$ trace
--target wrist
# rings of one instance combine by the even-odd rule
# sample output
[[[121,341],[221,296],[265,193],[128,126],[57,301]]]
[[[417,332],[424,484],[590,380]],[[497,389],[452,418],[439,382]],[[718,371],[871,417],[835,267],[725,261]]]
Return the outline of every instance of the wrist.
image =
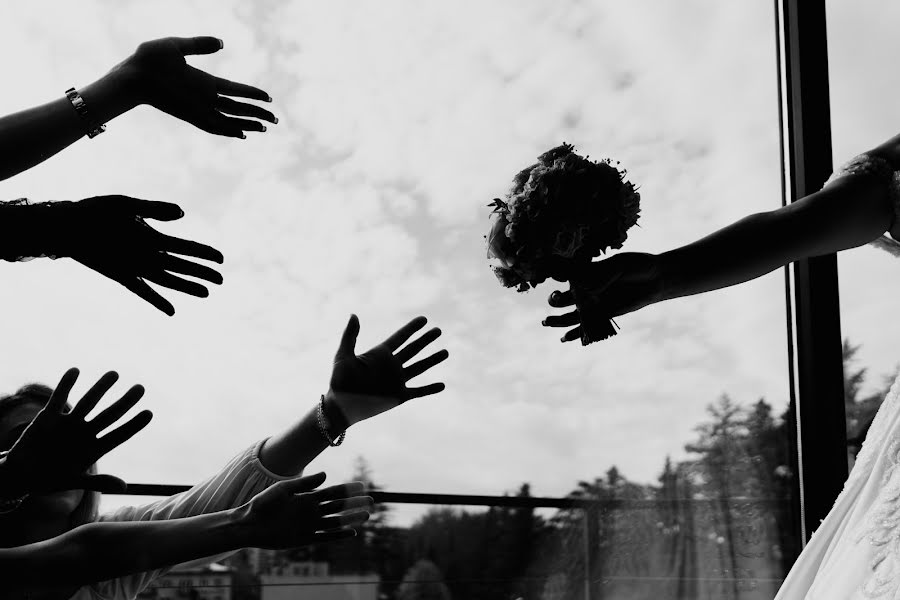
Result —
[[[116,67],[96,81],[78,90],[96,120],[101,124],[106,123],[140,104],[137,92],[136,78],[129,69],[120,65]]]
[[[324,396],[323,408],[325,416],[329,424],[329,433],[339,434],[347,429],[352,425],[347,416],[346,411],[342,408],[335,392],[330,388]]]
[[[23,478],[17,475],[14,469],[10,468],[7,458],[8,453],[4,453],[0,459],[0,505],[21,499],[27,496],[30,490],[28,485]]]
[[[255,533],[257,529],[254,525],[251,507],[252,500],[245,504],[225,511],[225,517],[226,527],[233,536],[236,543],[236,547],[260,547],[260,540],[256,539]]]
[[[679,279],[676,273],[677,256],[676,251],[667,251],[655,256],[655,260],[657,269],[656,282],[655,302],[659,302],[671,299],[684,294],[679,293],[676,285]]]

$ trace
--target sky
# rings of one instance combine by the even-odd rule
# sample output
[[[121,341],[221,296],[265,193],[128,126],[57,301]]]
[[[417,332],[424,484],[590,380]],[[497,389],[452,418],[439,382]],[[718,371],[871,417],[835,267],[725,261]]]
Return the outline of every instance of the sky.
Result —
[[[356,458],[364,455],[378,484],[393,492],[501,494],[529,481],[535,496],[561,496],[614,465],[632,481],[655,482],[667,455],[681,460],[707,405],[726,393],[745,406],[763,397],[782,413],[788,396],[783,275],[781,270],[742,286],[662,303],[618,319],[620,335],[589,347],[559,343],[560,330],[541,328],[551,283],[523,295],[501,287],[487,267],[483,237],[489,226],[487,203],[505,192],[513,175],[548,148],[567,140],[586,155],[619,159],[641,191],[643,213],[624,250],[659,252],[690,242],[745,215],[781,205],[774,18],[771,3],[691,1],[667,2],[534,1],[382,2],[233,1],[125,2],[88,1],[11,3],[0,25],[0,43],[8,92],[0,96],[2,114],[45,102],[99,77],[143,41],[168,36],[216,35],[226,44],[219,54],[188,58],[193,67],[268,90],[280,123],[243,141],[214,137],[145,106],[112,121],[101,137],[83,140],[32,170],[0,183],[0,199],[73,200],[112,192],[179,203],[187,216],[158,229],[213,245],[225,253],[224,282],[206,300],[165,292],[177,311],[168,318],[118,286],[69,260],[1,264],[7,318],[0,322],[0,392],[37,380],[53,385],[69,366],[83,371],[76,395],[110,368],[122,375],[114,392],[142,382],[154,420],[141,434],[103,459],[101,469],[140,483],[196,483],[240,450],[302,416],[327,388],[331,360],[350,312],[361,318],[360,348],[369,348],[418,314],[440,328],[451,357],[421,380],[446,382],[444,393],[416,400],[351,429],[343,446],[325,451],[309,468],[328,472],[332,483],[349,478]],[[832,0],[828,5],[835,164],[892,136],[900,125],[891,73],[893,5],[881,0],[878,19]],[[877,384],[898,362],[884,325],[892,316],[900,263],[863,247],[840,256],[842,322]],[[397,508],[397,523],[409,522],[423,507]],[[134,499],[109,496],[109,507]]]

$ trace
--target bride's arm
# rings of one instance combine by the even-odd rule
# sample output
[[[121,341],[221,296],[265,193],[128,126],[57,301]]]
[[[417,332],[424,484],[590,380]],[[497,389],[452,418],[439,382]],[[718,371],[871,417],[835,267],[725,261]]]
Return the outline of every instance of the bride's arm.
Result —
[[[833,253],[872,242],[892,227],[895,213],[886,177],[873,174],[842,176],[818,191],[780,209],[752,214],[692,243],[657,255],[645,253],[625,252],[591,264],[576,280],[578,286],[590,292],[597,299],[595,303],[564,314],[546,317],[543,325],[554,327],[574,327],[563,336],[562,341],[571,341],[581,337],[580,325],[583,315],[595,312],[601,317],[616,317],[660,301],[707,292],[747,282],[797,260]],[[900,163],[898,144],[887,143],[866,154],[887,160],[891,166]],[[574,294],[570,291],[552,293],[549,302],[552,307],[564,307],[574,305]]]
[[[868,176],[848,176],[834,181],[822,190],[780,209],[748,216],[695,242],[659,255],[662,283],[661,300],[701,293],[749,281],[797,260],[828,254],[863,245],[876,239],[891,227],[894,213],[886,186],[875,178]]]

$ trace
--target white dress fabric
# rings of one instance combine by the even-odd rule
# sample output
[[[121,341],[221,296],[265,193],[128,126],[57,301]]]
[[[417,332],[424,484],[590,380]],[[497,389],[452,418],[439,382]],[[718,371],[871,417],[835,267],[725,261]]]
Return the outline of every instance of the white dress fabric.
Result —
[[[900,600],[900,468],[900,376],[893,384],[871,425],[855,464],[834,506],[813,535],[780,588],[775,600],[842,600],[883,599]],[[895,210],[895,222],[900,214],[900,175],[893,173],[885,161],[861,155],[834,174],[828,183],[843,176],[864,174],[883,178],[889,186]],[[900,244],[885,235],[871,244],[900,256]]]
[[[259,460],[259,452],[265,440],[261,440],[235,457],[216,475],[184,492],[138,507],[128,506],[100,516],[100,522],[167,520],[217,512],[242,505],[260,492],[279,481],[292,478],[279,476],[266,469]],[[155,579],[165,574],[169,569],[160,569],[119,578],[81,587],[69,600],[132,600]],[[208,558],[210,562],[228,555]]]

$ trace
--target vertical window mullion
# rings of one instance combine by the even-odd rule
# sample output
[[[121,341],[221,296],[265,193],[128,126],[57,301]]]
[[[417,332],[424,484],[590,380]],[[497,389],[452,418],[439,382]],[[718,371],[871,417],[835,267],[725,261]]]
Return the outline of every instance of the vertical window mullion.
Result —
[[[788,336],[793,356],[791,402],[796,420],[797,446],[803,537],[805,542],[829,511],[847,476],[846,433],[837,264],[835,254],[795,262],[789,269],[787,280],[792,297],[788,307],[790,319]],[[785,202],[793,202],[820,189],[832,170],[830,112],[825,10],[824,0],[776,0],[779,57],[780,99]]]

